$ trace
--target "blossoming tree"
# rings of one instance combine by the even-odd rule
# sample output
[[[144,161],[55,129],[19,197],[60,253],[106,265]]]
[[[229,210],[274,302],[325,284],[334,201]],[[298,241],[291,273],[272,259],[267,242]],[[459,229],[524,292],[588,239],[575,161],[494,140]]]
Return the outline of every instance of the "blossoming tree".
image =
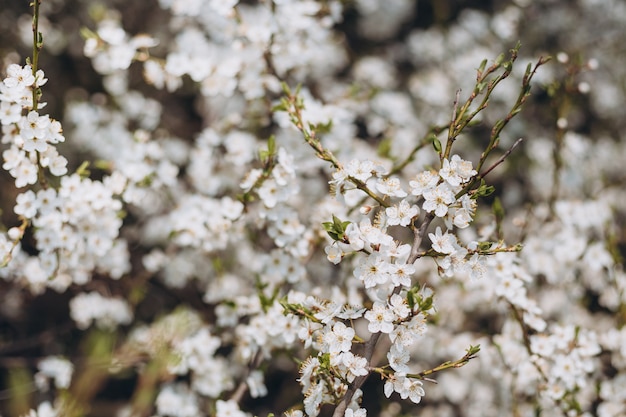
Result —
[[[291,416],[506,415],[618,416],[626,413],[624,319],[626,276],[620,263],[625,233],[617,221],[623,214],[623,144],[609,135],[622,133],[621,120],[603,101],[608,96],[617,106],[625,100],[624,90],[593,78],[602,68],[570,39],[556,39],[552,51],[535,51],[536,40],[525,36],[525,18],[562,11],[564,2],[517,2],[489,11],[440,8],[449,2],[430,2],[430,10],[414,1],[266,0],[162,0],[137,4],[76,2],[72,11],[60,2],[33,0],[30,15],[15,21],[32,53],[2,50],[4,78],[0,85],[3,166],[0,247],[3,337],[0,345],[7,382],[0,414],[23,416],[158,416],[167,417],[283,415]],[[89,63],[97,89],[59,83],[64,72],[44,72],[43,59]],[[599,19],[596,2],[582,0],[575,9]],[[611,20],[626,20],[623,7],[613,5]],[[82,26],[80,49],[75,31],[63,29],[72,22]],[[598,81],[603,100],[592,93]],[[418,17],[431,12],[427,24]]]

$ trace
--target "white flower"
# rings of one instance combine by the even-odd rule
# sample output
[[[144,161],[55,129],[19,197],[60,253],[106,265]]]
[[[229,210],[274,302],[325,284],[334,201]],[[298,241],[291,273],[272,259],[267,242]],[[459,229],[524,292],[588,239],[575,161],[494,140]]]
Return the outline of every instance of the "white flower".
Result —
[[[16,103],[11,103],[7,101],[2,101],[0,104],[0,121],[2,125],[9,125],[18,122],[21,118],[22,106]]]
[[[453,235],[448,233],[447,230],[443,235],[440,227],[437,227],[435,233],[429,233],[429,237],[432,243],[432,248],[436,251],[443,254],[451,254],[457,251],[455,247],[457,244],[457,238]]]
[[[360,235],[363,240],[373,246],[381,245],[388,246],[393,245],[393,238],[378,227],[371,224],[370,218],[366,218],[361,221],[359,225]]]
[[[10,174],[15,178],[15,183],[16,187],[21,188],[27,185],[36,183],[38,179],[38,170],[37,166],[28,159],[24,159],[18,166],[10,170]]]
[[[35,193],[31,190],[28,190],[25,192],[17,195],[16,200],[16,204],[14,208],[15,213],[24,217],[28,219],[32,218],[36,215],[40,205],[40,203]]]
[[[486,264],[485,256],[474,253],[470,258],[465,264],[465,267],[469,269],[471,279],[475,279],[482,278],[486,272],[486,268],[485,264]]]
[[[405,378],[403,384],[402,389],[399,393],[402,399],[406,399],[408,397],[412,402],[416,403],[420,403],[421,399],[425,394],[422,381],[414,379],[409,378]]]
[[[347,240],[348,240],[349,244],[349,248],[354,251],[359,251],[364,248],[365,244],[361,231],[358,225],[354,223],[350,223],[346,228],[344,235]]]
[[[422,208],[428,212],[435,212],[435,215],[439,217],[443,217],[447,214],[449,206],[455,202],[455,196],[453,192],[447,184],[448,183],[442,183],[434,188],[430,189],[424,191],[423,196],[425,199]]]
[[[467,182],[469,179],[477,174],[477,171],[473,169],[472,162],[463,160],[457,155],[453,155],[450,162],[455,164],[455,166],[457,175],[461,177],[464,181],[462,182]]]
[[[159,393],[155,402],[158,414],[163,415],[182,417],[195,417],[199,415],[200,411],[198,405],[198,399],[195,393],[188,388],[186,384],[180,383],[176,384],[169,384],[164,386]]]
[[[250,374],[246,380],[249,391],[252,398],[257,398],[266,396],[268,394],[268,390],[264,383],[263,371],[257,370],[253,370]]]
[[[356,159],[353,159],[346,165],[344,169],[347,176],[352,177],[363,182],[367,181],[371,176],[375,166],[373,162],[368,160],[364,161],[360,161]]]
[[[351,408],[347,408],[344,414],[344,417],[366,417],[367,413],[367,410],[363,408],[360,408],[356,410],[354,410]]]
[[[411,287],[411,276],[415,273],[416,269],[413,264],[399,264],[390,264],[388,273],[389,273],[391,281],[394,286],[402,285],[407,287]]]
[[[390,277],[389,273],[390,265],[388,261],[382,256],[379,253],[375,252],[366,257],[361,259],[359,264],[353,272],[354,276],[363,282],[366,288],[371,288],[377,285],[384,285],[389,281]]]
[[[401,372],[408,372],[409,370],[408,363],[410,358],[408,350],[404,349],[402,345],[398,346],[398,345],[394,343],[387,354],[387,358],[391,367],[394,371]]]
[[[452,160],[443,159],[443,165],[438,174],[453,187],[457,187],[466,182],[473,176],[477,174],[477,171],[473,170],[471,161],[462,160],[458,155],[453,155]]]
[[[344,255],[344,252],[337,246],[339,245],[327,245],[325,248],[325,252],[327,256],[327,259],[335,265],[340,263]]]
[[[387,225],[394,225],[407,226],[411,223],[412,219],[419,215],[419,208],[415,205],[409,206],[409,204],[406,200],[402,200],[398,205],[386,208],[385,212],[387,216]]]
[[[526,290],[525,290],[523,281],[513,276],[509,275],[505,275],[499,278],[498,283],[495,288],[496,295],[503,297],[508,300],[516,304],[518,300],[525,298]]]
[[[389,196],[394,197],[398,197],[402,198],[407,196],[407,193],[403,190],[398,178],[393,177],[391,178],[379,179],[375,185],[377,190],[383,194]]]
[[[32,73],[32,69],[30,65],[26,65],[23,67],[17,64],[11,64],[7,69],[7,73],[8,77],[4,81],[5,85],[10,88],[23,88],[30,87],[35,81],[35,77]]]
[[[59,388],[64,389],[69,387],[74,369],[73,364],[66,359],[59,357],[50,356],[40,361],[38,365],[39,370],[38,374],[46,378],[50,378],[54,379],[56,387]]]
[[[430,190],[436,186],[440,178],[434,173],[430,171],[424,171],[416,175],[415,179],[409,182],[409,186],[411,187],[411,194],[418,196],[423,195],[424,192]]]
[[[406,318],[410,314],[410,310],[407,303],[405,299],[398,294],[393,294],[389,301],[389,306],[391,310],[395,315],[397,319],[402,319]]]
[[[305,393],[305,398],[303,402],[306,414],[310,417],[315,417],[319,414],[324,397],[325,391],[325,383],[322,379],[319,382],[311,386]]]
[[[18,124],[20,131],[20,136],[24,141],[22,148],[28,152],[44,152],[48,147],[47,139],[50,122],[49,115],[40,116],[36,111],[32,111],[25,117],[21,118]]]
[[[375,302],[372,309],[367,311],[364,316],[369,322],[368,326],[368,330],[372,333],[382,332],[383,333],[390,333],[394,327],[393,322],[395,319],[395,315],[381,303]]]
[[[125,300],[118,298],[106,298],[95,292],[89,293],[80,293],[70,301],[70,315],[77,324],[79,328],[86,329],[94,320],[100,328],[114,328],[120,324],[127,324],[131,322],[132,318],[132,312],[129,305]]]
[[[342,361],[343,365],[347,368],[348,374],[346,378],[350,382],[354,381],[357,376],[364,376],[368,374],[367,365],[367,361],[365,358],[358,355],[355,355],[350,352],[344,352],[342,355]]]
[[[332,330],[327,329],[324,335],[324,342],[327,347],[329,353],[333,353],[346,352],[350,351],[352,345],[352,341],[355,335],[355,331],[351,327],[347,327],[343,322],[338,322],[333,325]]]

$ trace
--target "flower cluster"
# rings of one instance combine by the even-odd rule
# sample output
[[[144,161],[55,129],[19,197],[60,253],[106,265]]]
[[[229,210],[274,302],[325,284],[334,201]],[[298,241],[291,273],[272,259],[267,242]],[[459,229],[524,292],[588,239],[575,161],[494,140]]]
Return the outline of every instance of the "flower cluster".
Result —
[[[61,176],[67,173],[67,160],[59,154],[54,145],[64,141],[61,124],[47,115],[40,115],[37,109],[37,104],[42,108],[44,103],[38,103],[38,91],[47,81],[42,70],[37,70],[34,75],[31,65],[20,66],[12,63],[7,69],[7,76],[0,85],[0,122],[2,126],[2,143],[10,146],[3,153],[3,169],[7,170],[15,179],[15,185],[19,188],[34,184],[39,180],[39,169],[48,168],[51,174],[55,176]]]
[[[130,323],[133,318],[133,314],[126,300],[119,298],[106,298],[95,291],[90,293],[82,293],[73,298],[70,302],[70,315],[80,329],[86,329],[93,323],[102,328],[114,328],[120,325],[125,325]]]
[[[29,287],[33,292],[40,293],[48,286],[62,293],[72,284],[84,284],[90,280],[94,270],[118,279],[130,270],[127,247],[124,240],[118,238],[122,220],[119,216],[122,203],[113,196],[118,185],[111,176],[103,182],[94,181],[75,174],[62,177],[59,189],[48,188],[35,192],[30,190],[18,195],[15,213],[30,221],[36,228],[34,235],[37,243],[38,257],[31,257],[22,252],[15,255],[14,262],[0,272],[4,277],[20,282]]]

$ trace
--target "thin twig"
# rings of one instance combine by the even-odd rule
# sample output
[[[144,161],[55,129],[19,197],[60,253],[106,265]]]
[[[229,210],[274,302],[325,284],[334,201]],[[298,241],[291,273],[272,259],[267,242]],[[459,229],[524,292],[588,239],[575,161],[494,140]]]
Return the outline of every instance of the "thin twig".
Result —
[[[512,152],[523,140],[523,138],[519,138],[494,164],[490,167],[483,173],[480,176],[480,178],[483,178],[504,161]]]
[[[241,380],[238,386],[229,398],[238,404],[242,399],[244,394],[248,388],[247,378],[251,375],[253,370],[257,369],[263,358],[263,354],[260,348],[253,359],[250,363],[244,376]]]

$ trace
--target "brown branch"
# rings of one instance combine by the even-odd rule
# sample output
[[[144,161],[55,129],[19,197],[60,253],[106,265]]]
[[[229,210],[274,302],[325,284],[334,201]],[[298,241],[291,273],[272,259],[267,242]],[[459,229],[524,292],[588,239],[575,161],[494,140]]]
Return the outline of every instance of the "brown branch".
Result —
[[[260,347],[255,356],[249,364],[246,373],[235,390],[230,397],[230,399],[239,404],[244,394],[248,388],[247,380],[253,370],[257,369],[262,361],[263,355]]]
[[[480,178],[483,178],[504,161],[512,152],[523,140],[523,138],[519,138],[494,164],[485,171],[484,173],[480,174]]]

